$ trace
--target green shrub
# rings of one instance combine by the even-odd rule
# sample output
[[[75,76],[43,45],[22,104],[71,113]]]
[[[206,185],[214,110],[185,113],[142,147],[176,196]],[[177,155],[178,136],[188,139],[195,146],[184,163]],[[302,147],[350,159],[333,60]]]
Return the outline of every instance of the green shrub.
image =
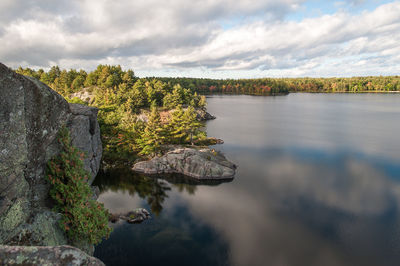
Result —
[[[78,104],[88,105],[88,103],[84,101],[77,97],[69,98],[70,97],[65,97],[65,98],[69,103],[73,103]]]
[[[61,228],[67,233],[68,237],[74,240],[89,240],[90,243],[95,244],[99,243],[102,239],[109,236],[111,229],[108,225],[108,218],[109,214],[102,204],[92,199],[92,191],[87,181],[90,174],[83,168],[84,153],[81,152],[76,148],[72,146],[68,129],[64,127],[60,130],[58,140],[62,148],[61,154],[48,162],[46,176],[48,180],[52,185],[50,192],[51,197],[56,201],[55,210],[62,214],[62,218],[60,221]]]

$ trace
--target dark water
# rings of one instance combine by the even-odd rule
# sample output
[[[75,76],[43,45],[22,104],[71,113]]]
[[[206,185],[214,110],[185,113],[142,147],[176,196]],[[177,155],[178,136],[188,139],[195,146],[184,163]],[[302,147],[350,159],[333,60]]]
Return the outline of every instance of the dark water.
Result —
[[[174,176],[164,179],[151,178],[134,174],[125,169],[110,171],[95,180],[101,187],[102,193],[99,200],[114,212],[130,210],[137,207],[144,207],[152,210],[153,218],[139,225],[116,224],[111,237],[96,248],[95,255],[109,265],[294,265],[314,266],[347,265],[400,265],[400,94],[291,94],[277,97],[219,96],[208,98],[208,110],[218,118],[207,123],[208,135],[224,139],[226,144],[215,146],[224,152],[228,158],[239,165],[235,179],[228,183],[199,185],[189,180]]]

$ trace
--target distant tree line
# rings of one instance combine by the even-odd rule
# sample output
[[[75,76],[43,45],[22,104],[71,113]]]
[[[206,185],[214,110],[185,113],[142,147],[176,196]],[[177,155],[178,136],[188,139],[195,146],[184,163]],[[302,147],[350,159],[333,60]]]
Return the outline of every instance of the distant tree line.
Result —
[[[177,85],[200,94],[238,94],[261,95],[272,95],[283,94],[291,92],[375,92],[400,91],[400,76],[368,76],[366,77],[336,78],[270,78],[248,79],[216,79],[194,78],[148,78],[140,79],[144,82],[156,79],[171,88]],[[48,85],[63,95],[67,95],[81,90],[85,87],[116,88],[123,85],[125,90],[131,88],[138,78],[134,76],[134,72],[131,70],[123,71],[120,66],[99,65],[95,70],[89,73],[83,70],[60,70],[59,66],[54,66],[47,72],[42,69],[36,70],[28,68],[18,68],[16,71],[21,74],[35,77]]]
[[[201,94],[238,94],[261,95],[272,95],[283,94],[291,92],[377,92],[400,91],[400,76],[370,76],[368,77],[336,78],[271,78],[249,79],[214,79],[192,78],[158,78],[161,80],[172,85],[179,84],[186,88],[188,88]]]

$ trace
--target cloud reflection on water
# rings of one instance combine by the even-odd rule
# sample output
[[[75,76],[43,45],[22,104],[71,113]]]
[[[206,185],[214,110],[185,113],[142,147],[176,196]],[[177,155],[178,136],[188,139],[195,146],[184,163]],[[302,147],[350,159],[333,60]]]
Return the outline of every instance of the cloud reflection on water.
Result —
[[[353,265],[358,262],[364,265],[375,265],[381,257],[379,245],[374,251],[374,255],[370,259],[363,253],[370,248],[366,243],[383,244],[387,235],[376,235],[377,230],[381,233],[379,226],[394,223],[398,225],[398,219],[378,225],[369,221],[381,218],[395,203],[396,211],[400,197],[400,185],[372,166],[353,158],[342,159],[335,165],[329,165],[325,162],[308,162],[290,155],[261,157],[257,158],[241,151],[241,166],[235,181],[239,183],[235,185],[228,184],[214,188],[202,187],[197,190],[196,197],[184,195],[190,210],[197,219],[215,228],[227,239],[231,249],[232,265]],[[322,228],[330,228],[331,232],[327,235]],[[263,169],[256,168],[256,166],[264,165]]]

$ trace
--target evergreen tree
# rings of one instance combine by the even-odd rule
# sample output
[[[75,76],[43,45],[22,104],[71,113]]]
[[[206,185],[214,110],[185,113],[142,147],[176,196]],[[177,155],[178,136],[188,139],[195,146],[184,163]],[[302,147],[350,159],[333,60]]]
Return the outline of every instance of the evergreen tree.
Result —
[[[181,105],[178,105],[176,109],[172,112],[172,116],[167,126],[168,138],[170,142],[175,143],[181,143],[185,140],[186,134],[184,124],[184,112]]]
[[[200,98],[198,102],[198,106],[197,107],[204,109],[205,109],[207,104],[206,102],[206,98],[203,94],[201,97],[200,95]]]
[[[187,99],[187,93],[191,93],[189,92],[188,92],[183,88],[182,88],[180,84],[176,84],[178,85],[175,85],[173,90],[172,93],[167,94],[163,99],[163,105],[168,108],[174,108],[178,106],[178,105],[189,104],[191,99]]]
[[[165,137],[165,131],[161,123],[160,114],[156,108],[152,108],[149,118],[143,133],[141,137],[138,141],[138,145],[141,149],[140,155],[155,155],[160,149],[164,141]]]
[[[72,89],[74,92],[78,91],[83,88],[84,80],[85,82],[85,77],[80,75],[78,75],[73,81],[71,85]]]
[[[128,87],[132,87],[133,86],[135,82],[135,78],[134,73],[132,70],[127,70],[129,71],[126,71],[122,78],[122,82],[128,86]]]
[[[195,110],[193,106],[189,106],[183,115],[183,130],[188,136],[190,140],[191,145],[195,145],[193,141],[195,137],[196,138],[200,128],[203,126],[197,119],[197,115]]]
[[[54,83],[56,78],[60,77],[61,73],[61,71],[59,67],[57,66],[52,66],[48,73],[49,75],[49,79],[50,83]]]
[[[99,74],[95,71],[93,72],[92,72],[88,74],[84,83],[85,86],[88,87],[97,85],[98,75]]]
[[[134,85],[128,96],[128,97],[132,99],[133,109],[144,108],[142,107],[147,107],[149,106],[147,97],[145,80],[141,79],[139,79]]]
[[[146,91],[148,99],[149,104],[153,103],[152,102],[156,101],[157,105],[157,106],[161,106],[163,104],[163,100],[165,93],[166,95],[165,85],[164,83],[158,80],[154,79],[150,81],[147,81],[146,84]]]

